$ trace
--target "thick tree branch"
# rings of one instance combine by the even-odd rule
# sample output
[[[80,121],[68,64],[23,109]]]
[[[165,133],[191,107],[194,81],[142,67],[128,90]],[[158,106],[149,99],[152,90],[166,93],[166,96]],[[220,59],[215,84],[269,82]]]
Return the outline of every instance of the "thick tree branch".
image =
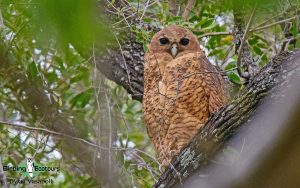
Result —
[[[257,106],[263,99],[275,86],[279,85],[285,81],[284,84],[288,85],[287,77],[293,76],[299,72],[300,64],[300,50],[292,53],[285,52],[277,56],[253,78],[243,91],[241,95],[228,105],[212,116],[209,120],[194,138],[187,147],[183,149],[179,155],[172,161],[172,165],[164,172],[154,187],[174,187],[182,183],[191,173],[200,168],[209,162],[209,160],[220,148],[237,130],[252,114],[255,110]],[[295,76],[299,79],[299,75]]]

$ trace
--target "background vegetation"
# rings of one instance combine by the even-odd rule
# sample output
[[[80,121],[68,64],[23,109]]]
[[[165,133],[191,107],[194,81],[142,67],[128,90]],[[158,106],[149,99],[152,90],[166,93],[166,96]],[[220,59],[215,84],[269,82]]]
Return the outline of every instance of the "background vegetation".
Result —
[[[225,73],[230,81],[239,89],[243,81],[236,72],[237,57],[234,46],[235,42],[232,33],[234,25],[232,1],[219,1],[197,0],[186,16],[183,16],[188,1],[179,1],[174,15],[168,1],[144,0],[146,1],[128,0],[125,8],[118,8],[119,1],[55,0],[29,0],[25,1],[1,0],[0,5],[0,108],[0,153],[3,165],[16,166],[28,157],[33,157],[35,161],[46,166],[61,166],[61,173],[42,173],[39,178],[54,178],[54,185],[38,185],[42,187],[69,187],[74,186],[95,187],[104,186],[103,179],[107,179],[125,187],[151,187],[160,175],[159,165],[155,157],[155,152],[148,138],[142,119],[141,103],[135,100],[119,85],[105,78],[101,73],[105,67],[97,67],[95,54],[104,53],[110,49],[119,48],[120,35],[128,29],[134,33],[138,42],[142,44],[145,51],[150,40],[156,30],[170,24],[181,25],[193,31],[199,38],[202,47],[211,61]],[[261,67],[268,63],[273,56],[286,48],[291,49],[300,47],[299,38],[299,1],[293,0],[259,1],[257,5],[251,0],[243,2],[245,24],[249,20],[252,10],[257,6],[256,12],[248,40],[250,51],[257,65]],[[81,156],[89,155],[76,148],[78,144],[91,148],[92,157],[87,160]],[[103,161],[107,173],[97,174],[96,160]],[[21,174],[9,172],[5,174],[8,180],[21,178]],[[224,155],[233,155],[237,151],[233,148],[226,148]],[[128,23],[129,19],[134,19],[137,24]],[[237,89],[233,94],[239,94]],[[114,14],[113,18],[107,14]]]

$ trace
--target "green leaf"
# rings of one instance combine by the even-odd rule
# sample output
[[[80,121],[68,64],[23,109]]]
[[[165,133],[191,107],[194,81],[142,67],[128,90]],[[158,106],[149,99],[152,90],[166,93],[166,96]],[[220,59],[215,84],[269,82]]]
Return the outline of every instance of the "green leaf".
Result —
[[[255,54],[261,55],[263,53],[259,47],[255,46],[253,46],[253,50],[257,53]]]
[[[35,63],[36,62],[32,62],[31,64],[30,62],[27,68],[28,70],[28,74],[29,74],[31,78],[36,78],[38,74],[38,69]]]
[[[269,47],[264,43],[259,43],[255,45],[257,46],[257,47],[266,49],[267,48]]]
[[[76,106],[83,108],[88,104],[91,98],[93,93],[93,89],[91,88],[89,89],[88,89],[76,95],[72,98],[70,102],[71,102],[72,109],[75,105]]]
[[[49,83],[51,83],[55,82],[57,78],[57,74],[54,72],[49,72],[51,73],[46,73],[45,76],[47,79]]]
[[[240,86],[241,82],[240,78],[236,73],[232,72],[230,72],[227,74],[229,79],[230,79],[230,81],[236,84],[239,84]]]
[[[214,21],[214,19],[212,18],[206,18],[202,20],[195,25],[195,28],[203,28],[207,27],[213,23]]]
[[[201,27],[203,28],[207,28],[209,26],[213,24],[214,20],[212,17],[211,19],[209,19],[205,22],[203,23]]]
[[[129,140],[134,142],[135,143],[140,143],[144,141],[145,139],[145,135],[143,133],[137,132],[132,132],[128,134],[128,136]]]
[[[232,62],[228,63],[224,69],[226,70],[230,70],[236,68],[236,63],[238,62],[234,61],[230,61]]]

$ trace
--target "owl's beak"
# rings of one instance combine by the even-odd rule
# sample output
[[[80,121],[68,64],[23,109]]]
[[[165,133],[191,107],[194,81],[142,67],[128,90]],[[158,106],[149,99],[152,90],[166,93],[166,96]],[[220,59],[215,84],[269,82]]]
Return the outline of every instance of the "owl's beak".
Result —
[[[170,50],[171,54],[173,57],[174,59],[178,53],[178,45],[175,43],[174,42],[171,46]]]

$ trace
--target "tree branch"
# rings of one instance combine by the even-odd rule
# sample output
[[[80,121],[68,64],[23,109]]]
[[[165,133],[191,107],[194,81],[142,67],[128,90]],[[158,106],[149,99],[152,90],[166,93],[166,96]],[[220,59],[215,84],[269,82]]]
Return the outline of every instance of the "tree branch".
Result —
[[[291,77],[296,75],[299,79],[298,71],[300,66],[300,51],[290,53],[286,52],[277,56],[252,79],[246,86],[241,95],[228,105],[212,116],[204,126],[200,129],[198,134],[194,137],[188,146],[184,148],[176,158],[172,161],[172,165],[163,173],[158,181],[154,186],[155,188],[164,187],[164,188],[171,187],[176,187],[188,177],[191,173],[205,165],[210,163],[209,159],[213,157],[213,156],[223,145],[248,119],[253,113],[258,105],[264,98],[275,86],[282,85],[283,81],[287,79],[287,76]],[[283,83],[287,86],[289,85],[287,81]]]
[[[259,27],[254,28],[250,30],[250,32],[254,32],[259,31],[270,28],[271,27],[275,26],[279,24],[285,23],[290,21],[294,21],[292,20],[296,19],[296,16],[286,19],[282,20],[266,25]]]
[[[243,78],[245,78],[249,79],[249,76],[251,75],[246,75],[242,72],[241,67],[241,59],[244,52],[244,46],[247,39],[250,28],[250,27],[252,24],[254,16],[256,10],[256,6],[255,6],[252,12],[247,25],[242,39],[241,42],[241,43],[238,50],[237,61],[237,71],[239,75]],[[254,73],[250,76],[254,76],[252,75],[256,74],[256,72],[252,72]]]
[[[191,11],[195,5],[196,1],[194,0],[188,0],[188,1],[182,16],[185,21],[187,21]]]
[[[211,33],[206,33],[198,37],[201,38],[210,36],[214,36],[227,35],[233,35],[233,33],[231,32],[209,32]]]
[[[14,128],[18,130],[22,130],[35,131],[45,133],[51,135],[60,137],[64,138],[68,138],[72,139],[76,141],[79,141],[89,146],[95,147],[97,148],[104,149],[108,150],[108,148],[103,147],[89,141],[82,139],[78,137],[73,136],[59,132],[58,132],[44,128],[36,127],[32,127],[21,124],[12,123],[3,121],[0,120],[0,124],[3,124]],[[45,127],[44,124],[43,127]]]
[[[270,28],[279,24],[285,23],[293,20],[297,18],[296,17],[293,17],[286,19],[275,22],[270,24],[264,25],[264,24],[261,26],[253,28],[249,30],[249,33],[251,33],[264,30]],[[235,33],[231,32],[209,32],[211,33],[206,33],[198,37],[201,38],[211,36],[229,35],[233,35]],[[195,31],[199,32],[199,30],[192,30]]]
[[[241,77],[246,79],[246,83],[247,83],[249,79],[255,75],[258,71],[258,67],[255,63],[251,55],[250,51],[249,46],[245,41],[245,40],[247,36],[244,32],[244,14],[242,9],[241,11],[241,6],[239,6],[237,1],[233,1],[233,8],[234,8],[233,12],[234,16],[234,31],[235,53],[239,56],[240,60],[238,67],[238,72],[240,76]],[[248,34],[249,29],[254,15],[254,11],[253,11],[248,23],[247,34]],[[241,65],[244,69],[244,71],[241,71]],[[255,7],[254,10],[256,9]]]
[[[173,16],[177,16],[178,12],[178,1],[176,0],[170,0],[169,3],[169,9],[171,13]]]

